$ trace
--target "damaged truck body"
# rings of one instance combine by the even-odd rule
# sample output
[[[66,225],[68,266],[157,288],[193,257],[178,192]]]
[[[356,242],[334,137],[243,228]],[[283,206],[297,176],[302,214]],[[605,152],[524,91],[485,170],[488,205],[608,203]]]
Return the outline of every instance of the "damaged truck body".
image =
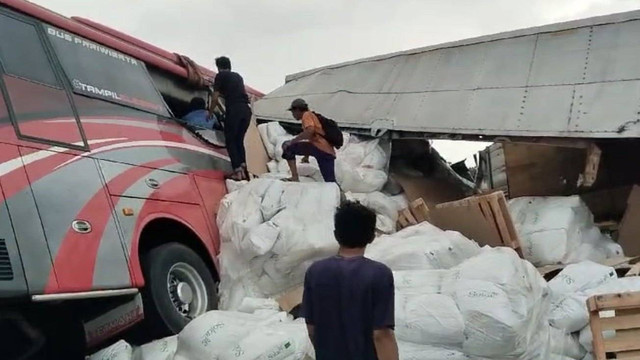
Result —
[[[469,140],[495,143],[476,158],[475,183],[476,191],[503,190],[509,197],[582,195],[599,221],[621,221],[633,185],[640,182],[640,171],[634,164],[640,154],[640,73],[636,60],[640,52],[640,10],[480,37],[352,61],[310,70],[288,76],[285,84],[256,103],[255,112],[258,120],[290,122],[286,109],[291,100],[302,96],[317,110],[339,120],[341,126],[357,133],[390,139],[392,143],[390,174],[404,186],[410,201],[422,197],[435,204],[458,199],[469,190],[465,179],[440,172],[457,184],[452,192],[427,190],[435,184],[417,176],[407,181],[406,175],[396,169],[409,161],[412,169],[424,168],[431,156],[427,139]]]

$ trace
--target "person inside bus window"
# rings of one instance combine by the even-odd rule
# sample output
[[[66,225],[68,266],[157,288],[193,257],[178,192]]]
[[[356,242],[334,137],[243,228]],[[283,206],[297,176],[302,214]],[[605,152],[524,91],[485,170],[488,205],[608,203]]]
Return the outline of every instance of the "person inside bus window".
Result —
[[[249,175],[246,162],[246,154],[244,144],[244,138],[250,124],[252,113],[249,103],[249,98],[246,91],[243,79],[238,73],[231,71],[231,63],[229,58],[223,56],[215,59],[218,72],[213,85],[214,91],[209,110],[210,114],[217,108],[223,109],[219,101],[219,97],[223,97],[226,111],[224,131],[226,140],[226,145],[233,169],[233,172],[226,177],[237,181],[249,179]]]
[[[212,130],[221,128],[215,115],[209,112],[206,108],[206,103],[204,99],[199,97],[194,97],[191,101],[189,107],[189,113],[183,116],[182,120],[188,125],[198,129],[205,129]]]

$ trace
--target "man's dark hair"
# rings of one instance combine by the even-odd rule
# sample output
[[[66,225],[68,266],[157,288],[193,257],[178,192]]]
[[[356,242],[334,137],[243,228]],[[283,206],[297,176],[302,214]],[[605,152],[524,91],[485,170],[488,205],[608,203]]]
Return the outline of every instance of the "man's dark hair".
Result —
[[[335,229],[334,233],[337,240],[340,245],[346,248],[361,248],[365,247],[375,239],[376,213],[358,202],[344,201],[338,208],[334,217]]]
[[[202,110],[206,109],[206,103],[204,99],[200,97],[195,97],[191,99],[189,107],[191,111]]]
[[[216,66],[221,70],[231,70],[231,62],[229,58],[225,56],[222,56],[215,59]]]

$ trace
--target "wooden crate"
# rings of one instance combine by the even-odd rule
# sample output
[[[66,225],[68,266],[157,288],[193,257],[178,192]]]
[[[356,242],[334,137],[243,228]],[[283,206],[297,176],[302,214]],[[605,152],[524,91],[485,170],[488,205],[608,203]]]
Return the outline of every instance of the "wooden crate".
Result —
[[[504,246],[510,247],[516,250],[520,248],[518,236],[509,211],[506,199],[503,192],[495,192],[490,194],[470,197],[457,201],[440,204],[436,206],[436,209],[441,209],[468,206],[466,207],[478,207],[482,213],[497,229],[501,241]]]
[[[409,207],[400,211],[399,213],[397,226],[399,230],[406,227],[418,224],[425,221],[429,221],[429,209],[423,199],[418,199],[410,203]]]
[[[640,359],[640,292],[628,292],[626,293],[599,295],[589,298],[587,302],[587,306],[590,313],[590,325],[593,335],[594,358],[598,360],[613,359]],[[608,330],[615,330],[615,336],[605,339],[602,332]],[[601,317],[601,311],[615,311],[614,317]]]
[[[446,230],[458,231],[470,239],[477,241],[480,245],[503,246],[511,247],[522,257],[519,239],[507,206],[507,202],[503,192],[495,192],[490,194],[475,196],[456,201],[439,204],[432,209],[428,208],[422,199],[414,201],[409,208],[402,210],[399,215],[398,225],[399,229],[425,221],[429,221],[434,225]]]

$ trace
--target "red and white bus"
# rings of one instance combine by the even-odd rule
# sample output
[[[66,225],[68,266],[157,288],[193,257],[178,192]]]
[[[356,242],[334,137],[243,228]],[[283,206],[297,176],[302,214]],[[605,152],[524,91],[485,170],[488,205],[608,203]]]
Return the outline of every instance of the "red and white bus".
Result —
[[[138,293],[142,295],[145,316],[159,333],[176,333],[192,318],[216,306],[217,254],[220,241],[215,219],[219,202],[226,191],[222,173],[231,169],[226,151],[204,142],[174,119],[184,114],[192,96],[207,97],[207,88],[189,84],[187,67],[182,66],[178,56],[88,20],[64,17],[23,0],[0,0],[0,246],[0,334],[21,332],[10,330],[12,326],[38,328],[40,318],[48,318],[48,326],[62,331],[64,325],[84,321],[87,343],[99,342],[128,326],[142,316]],[[199,71],[210,78],[216,74],[200,66]],[[260,98],[262,94],[248,87],[251,97]]]

